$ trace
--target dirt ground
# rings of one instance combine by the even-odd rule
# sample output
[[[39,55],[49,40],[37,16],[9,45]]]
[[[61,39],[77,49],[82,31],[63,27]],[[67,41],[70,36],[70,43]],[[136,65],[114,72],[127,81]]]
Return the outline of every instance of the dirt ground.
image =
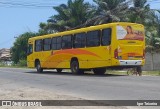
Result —
[[[83,100],[82,98],[78,98],[66,95],[62,95],[40,89],[34,88],[21,88],[23,89],[10,90],[6,90],[0,89],[0,99],[3,100]],[[0,108],[9,109],[14,109],[12,108],[19,109],[26,109],[30,108],[35,109],[54,109],[52,108],[59,109],[98,109],[96,108],[105,109],[128,109],[124,107],[104,107],[100,106],[100,107],[95,106],[97,107],[91,106],[78,106],[80,107],[74,106],[48,106],[46,107],[0,107]]]
[[[40,89],[29,87],[25,87],[25,88],[11,89],[10,90],[4,89],[0,89],[0,99],[3,100],[82,100],[84,99],[80,98],[75,97],[62,94],[57,94],[54,92],[52,92]],[[3,107],[5,106],[1,107],[0,108],[5,109],[98,109],[96,108],[101,109],[150,109],[150,107],[123,107],[107,106],[57,106],[37,107],[39,106],[35,107],[16,107],[18,106],[12,107]],[[155,109],[158,109],[158,107],[155,107]],[[153,109],[153,107],[151,108]]]

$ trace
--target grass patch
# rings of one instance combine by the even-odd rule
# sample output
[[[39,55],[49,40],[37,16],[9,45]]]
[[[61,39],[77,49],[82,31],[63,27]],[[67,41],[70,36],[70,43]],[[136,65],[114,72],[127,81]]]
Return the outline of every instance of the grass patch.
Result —
[[[160,71],[143,71],[143,73],[141,74],[145,75],[158,76],[160,76]]]
[[[0,62],[0,67],[4,67],[15,68],[27,68],[27,61],[25,60],[21,60],[16,64],[13,63],[13,62],[9,64],[5,62],[0,61],[2,62]]]
[[[15,66],[17,65],[11,66],[5,66],[7,65],[3,66],[0,65],[0,67],[13,68],[27,68],[29,67],[21,66]]]
[[[13,68],[27,68],[27,66],[22,66],[18,64],[7,65],[2,63],[0,63],[0,67],[4,67]]]

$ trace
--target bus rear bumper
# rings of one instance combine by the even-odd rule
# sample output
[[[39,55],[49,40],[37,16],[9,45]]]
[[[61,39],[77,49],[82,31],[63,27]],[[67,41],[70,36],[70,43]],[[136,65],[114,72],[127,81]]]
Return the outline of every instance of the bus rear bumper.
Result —
[[[119,60],[120,65],[125,66],[137,66],[142,65],[143,61],[142,63],[142,60]]]

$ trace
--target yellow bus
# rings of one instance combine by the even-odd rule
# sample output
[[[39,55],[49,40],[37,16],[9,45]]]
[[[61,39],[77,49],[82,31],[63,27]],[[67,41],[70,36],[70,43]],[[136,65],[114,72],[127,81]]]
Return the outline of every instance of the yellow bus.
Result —
[[[37,72],[41,72],[45,69],[56,69],[58,73],[65,69],[71,69],[71,73],[82,74],[87,70],[92,70],[96,74],[103,74],[106,72],[106,68],[122,69],[123,68],[137,68],[137,72],[141,72],[141,66],[143,66],[145,62],[145,41],[144,26],[140,24],[124,22],[119,22],[115,23],[111,23],[99,25],[83,28],[72,30],[51,34],[41,36],[33,37],[28,40],[28,50],[27,63],[28,67],[37,69]]]

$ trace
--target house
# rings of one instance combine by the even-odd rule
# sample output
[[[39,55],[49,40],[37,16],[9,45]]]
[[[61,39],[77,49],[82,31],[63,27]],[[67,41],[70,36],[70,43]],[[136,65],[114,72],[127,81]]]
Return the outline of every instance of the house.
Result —
[[[4,49],[0,49],[0,61],[8,65],[12,64],[11,63],[11,58],[10,49],[2,48]]]

